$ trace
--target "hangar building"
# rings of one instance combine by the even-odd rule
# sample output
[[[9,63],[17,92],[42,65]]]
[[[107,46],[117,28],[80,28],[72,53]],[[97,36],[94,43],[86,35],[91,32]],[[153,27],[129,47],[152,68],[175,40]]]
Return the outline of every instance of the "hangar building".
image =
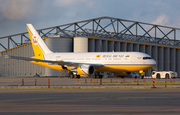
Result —
[[[134,51],[143,52],[149,54],[155,60],[157,64],[155,67],[158,70],[169,71],[169,70],[178,72],[178,75],[180,75],[180,60],[178,59],[180,56],[180,40],[177,39],[180,37],[180,29],[158,25],[151,24],[140,22],[109,17],[99,17],[101,18],[96,18],[68,24],[37,30],[48,46],[53,52],[113,52]],[[6,55],[10,55],[26,57],[31,57],[34,55],[33,52],[29,37],[27,32],[3,37],[0,38],[0,45],[5,50],[0,52],[0,76],[5,77],[24,77],[39,76],[43,77],[48,76],[66,76],[69,74],[62,71],[58,71],[47,68],[37,65],[31,63],[26,61],[10,59],[5,59],[4,56]],[[7,40],[6,45],[2,44],[1,40]],[[149,69],[149,74],[151,71]]]

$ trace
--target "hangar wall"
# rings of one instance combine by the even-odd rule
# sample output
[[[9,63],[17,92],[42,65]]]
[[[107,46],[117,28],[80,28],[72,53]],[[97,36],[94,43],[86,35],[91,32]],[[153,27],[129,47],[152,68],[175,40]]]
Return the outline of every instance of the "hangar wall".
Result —
[[[0,76],[5,77],[31,77],[36,75],[43,76],[63,76],[68,75],[63,72],[61,72],[48,68],[44,67],[39,65],[33,64],[27,61],[12,59],[5,59],[4,57],[5,55],[9,55],[25,57],[32,57],[34,54],[31,43],[28,43],[5,51],[2,51],[0,54]],[[72,52],[73,47],[73,42],[72,38],[57,38],[51,37],[53,38],[49,38],[45,39],[45,42],[50,49],[51,50],[54,52]]]
[[[32,47],[30,43],[26,44],[25,44],[18,47],[13,48],[7,51],[1,52],[0,62],[1,62],[0,68],[0,72],[1,76],[12,77],[16,77],[16,76],[20,77],[29,76],[33,76],[37,74],[41,76],[44,76],[45,70],[45,68],[41,66],[34,64],[31,63],[27,61],[11,59],[5,59],[4,56],[7,55],[19,56],[26,57],[31,57],[33,56],[33,52]]]

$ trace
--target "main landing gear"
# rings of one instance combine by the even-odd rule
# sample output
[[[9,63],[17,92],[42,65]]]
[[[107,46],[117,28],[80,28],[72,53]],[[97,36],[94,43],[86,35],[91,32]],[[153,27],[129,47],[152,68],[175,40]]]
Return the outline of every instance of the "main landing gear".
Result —
[[[103,78],[103,74],[102,76],[100,73],[96,73],[93,75],[93,79],[97,79],[95,78],[99,79],[97,78]]]
[[[78,75],[75,73],[76,74],[71,73],[70,77],[71,79],[76,78],[80,78],[80,75]]]
[[[99,79],[97,78],[103,78],[103,75],[93,75],[93,79],[97,79],[95,78]]]

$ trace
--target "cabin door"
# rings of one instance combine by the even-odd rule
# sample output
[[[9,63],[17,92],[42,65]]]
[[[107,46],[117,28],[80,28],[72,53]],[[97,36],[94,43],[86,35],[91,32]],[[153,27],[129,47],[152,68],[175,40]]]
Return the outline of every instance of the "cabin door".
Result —
[[[131,63],[135,63],[135,56],[132,56],[131,59]]]

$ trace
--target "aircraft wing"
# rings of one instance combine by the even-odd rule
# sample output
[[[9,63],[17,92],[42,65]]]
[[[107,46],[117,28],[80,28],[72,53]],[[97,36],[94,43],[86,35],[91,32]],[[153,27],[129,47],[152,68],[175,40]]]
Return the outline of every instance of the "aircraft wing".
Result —
[[[98,69],[103,67],[106,65],[100,64],[87,63],[83,63],[73,62],[61,61],[47,60],[37,59],[33,58],[23,57],[13,56],[5,55],[5,58],[14,59],[23,60],[27,61],[42,62],[48,63],[61,65],[64,66],[64,65],[71,66],[76,66],[84,64],[89,65],[95,66],[93,67],[96,69]]]

